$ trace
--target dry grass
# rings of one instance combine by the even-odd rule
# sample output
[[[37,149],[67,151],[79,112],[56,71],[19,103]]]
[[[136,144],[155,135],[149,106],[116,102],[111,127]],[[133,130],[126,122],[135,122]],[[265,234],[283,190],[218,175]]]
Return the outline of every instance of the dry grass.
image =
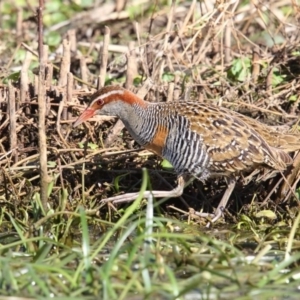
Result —
[[[67,190],[71,199],[81,202],[83,195],[89,200],[114,193],[117,189],[112,184],[117,175],[144,166],[160,170],[155,157],[143,154],[130,140],[127,134],[121,135],[122,124],[109,117],[96,119],[79,130],[73,130],[71,125],[77,113],[86,107],[81,97],[89,94],[98,79],[98,86],[102,86],[107,81],[123,83],[126,77],[125,86],[134,90],[133,81],[138,82],[139,95],[151,101],[171,101],[179,99],[193,99],[197,101],[207,101],[232,108],[269,124],[278,126],[279,130],[296,130],[299,119],[299,45],[298,28],[299,8],[295,1],[278,1],[239,4],[222,2],[213,5],[208,1],[200,4],[194,1],[170,6],[157,4],[152,11],[147,5],[138,2],[132,12],[136,16],[128,23],[129,4],[121,9],[118,16],[110,3],[75,15],[68,22],[74,27],[65,33],[62,45],[47,62],[45,83],[46,96],[38,100],[46,102],[46,127],[47,143],[38,149],[37,100],[39,80],[37,76],[30,77],[29,68],[37,54],[31,39],[20,40],[19,46],[27,51],[22,67],[20,80],[2,86],[0,103],[3,113],[0,128],[2,135],[0,140],[2,177],[0,188],[0,194],[5,195],[5,199],[17,206],[27,203],[39,186],[39,153],[45,151],[43,161],[48,162],[48,181],[52,181],[54,191],[49,198],[50,207],[57,207],[57,194],[61,188]],[[262,185],[258,176],[256,185],[245,189],[238,195],[241,204],[251,201],[254,193],[262,201],[270,197],[269,192],[276,183],[268,181]],[[198,183],[187,192],[187,203],[194,203],[198,197],[210,199],[204,206],[209,209],[215,194],[223,193],[222,183],[208,182],[205,195],[196,192]],[[125,189],[137,182],[140,174],[122,178],[122,185]],[[103,27],[101,18],[93,22],[97,9],[109,12],[104,16],[107,27]],[[169,188],[156,170],[158,177],[152,185]],[[19,30],[26,31],[32,21],[20,20]],[[15,56],[6,57],[8,69],[14,67]],[[64,31],[67,23],[53,25],[50,29]],[[290,184],[296,190],[298,181],[296,172]],[[81,17],[86,21],[79,30],[78,21]],[[149,17],[140,18],[141,7]],[[87,30],[93,28],[93,36],[87,36]],[[85,150],[79,148],[79,144],[87,146]],[[102,36],[103,31],[104,37],[103,42],[97,42]],[[188,198],[192,191],[194,201]],[[128,154],[127,148],[136,150]],[[86,175],[83,183],[82,174]],[[195,208],[204,207],[198,204]]]
[[[7,7],[1,3],[3,11],[0,51],[1,70],[0,103],[0,171],[1,235],[0,284],[1,294],[35,296],[69,295],[73,299],[81,295],[105,299],[180,298],[187,294],[197,296],[241,299],[245,296],[258,295],[263,299],[282,297],[287,290],[291,296],[297,295],[298,281],[298,217],[294,223],[298,211],[299,189],[299,153],[295,160],[295,169],[288,175],[289,185],[285,185],[281,177],[259,172],[241,180],[239,188],[226,215],[226,222],[233,221],[233,226],[225,226],[221,222],[206,235],[201,225],[205,220],[193,219],[190,208],[212,210],[222,194],[225,186],[222,181],[210,181],[203,185],[197,181],[187,188],[181,202],[172,199],[165,205],[155,205],[154,232],[149,232],[143,209],[139,208],[137,202],[125,209],[109,206],[98,210],[99,199],[124,191],[144,189],[150,180],[145,174],[142,180],[142,167],[148,168],[152,185],[155,189],[168,189],[174,184],[175,174],[162,168],[158,159],[147,151],[139,149],[118,121],[109,117],[95,119],[74,131],[72,124],[76,117],[86,106],[86,96],[105,83],[123,84],[150,101],[169,101],[190,99],[223,105],[274,126],[285,132],[299,132],[300,94],[299,34],[300,6],[296,0],[270,1],[200,1],[179,1],[169,6],[161,1],[133,1],[103,1],[96,7],[86,7],[80,10],[61,0],[58,12],[64,13],[67,6],[68,19],[57,22],[49,22],[50,16],[57,17],[57,11],[44,10],[44,32],[38,30],[34,20],[35,8],[30,5]],[[62,41],[44,49],[43,55],[37,51],[36,36],[40,33],[49,42],[52,35],[62,37]],[[41,107],[45,107],[46,129],[41,129],[41,117]],[[41,168],[46,171],[43,184],[46,194],[41,192],[40,175]],[[38,62],[45,67],[45,76],[35,68]],[[285,190],[286,198],[277,199],[279,189]],[[41,143],[41,134],[45,134],[46,141]],[[177,220],[186,219],[185,225]],[[252,181],[245,187],[244,181]]]

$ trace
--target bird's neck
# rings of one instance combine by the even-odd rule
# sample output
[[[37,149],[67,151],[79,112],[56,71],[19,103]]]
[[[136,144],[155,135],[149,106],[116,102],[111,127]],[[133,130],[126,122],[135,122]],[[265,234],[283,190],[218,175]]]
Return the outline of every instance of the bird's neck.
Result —
[[[115,102],[113,108],[115,111],[109,113],[112,113],[121,119],[127,129],[132,136],[139,144],[144,145],[149,142],[147,137],[145,137],[146,130],[151,118],[151,112],[149,111],[149,107],[151,111],[152,104],[140,98],[134,94],[128,91],[124,91],[124,92],[119,99],[121,100]]]

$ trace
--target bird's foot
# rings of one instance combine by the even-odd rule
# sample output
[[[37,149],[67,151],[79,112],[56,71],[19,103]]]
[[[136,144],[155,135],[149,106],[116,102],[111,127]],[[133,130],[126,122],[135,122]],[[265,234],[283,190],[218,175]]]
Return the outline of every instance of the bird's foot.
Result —
[[[224,212],[225,208],[222,206],[220,207],[218,207],[214,215],[214,216],[211,221],[207,223],[206,228],[209,228],[211,224],[215,222],[219,219],[224,216]]]
[[[210,227],[212,223],[214,223],[224,215],[223,213],[224,213],[225,208],[222,206],[217,208],[214,214],[208,213],[198,212],[194,212],[194,214],[200,217],[207,218],[209,218],[210,219],[206,226],[206,228],[208,228]]]

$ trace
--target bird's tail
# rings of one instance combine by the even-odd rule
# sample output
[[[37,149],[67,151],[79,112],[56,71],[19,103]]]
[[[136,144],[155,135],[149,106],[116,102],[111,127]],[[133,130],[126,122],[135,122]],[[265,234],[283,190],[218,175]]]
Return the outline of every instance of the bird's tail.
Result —
[[[281,171],[285,170],[287,167],[293,163],[293,160],[289,154],[282,150],[277,148],[271,147],[270,148],[273,158],[271,163],[273,168]]]

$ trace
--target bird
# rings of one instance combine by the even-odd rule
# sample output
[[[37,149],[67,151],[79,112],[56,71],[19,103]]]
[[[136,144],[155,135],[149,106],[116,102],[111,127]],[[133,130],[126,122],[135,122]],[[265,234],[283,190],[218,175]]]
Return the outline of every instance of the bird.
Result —
[[[142,99],[132,92],[119,86],[110,85],[102,88],[91,95],[88,106],[73,124],[74,128],[96,115],[114,116],[121,119],[129,133],[138,144],[170,162],[178,176],[177,185],[172,191],[145,191],[143,196],[147,197],[151,194],[155,197],[177,197],[182,195],[184,187],[192,180],[197,179],[204,181],[210,178],[226,177],[227,182],[227,188],[214,214],[203,213],[199,215],[211,217],[211,222],[215,222],[221,217],[236,183],[236,177],[241,174],[252,171],[259,167],[264,167],[282,172],[294,162],[288,152],[300,149],[300,138],[295,134],[281,134],[256,120],[226,108],[205,103],[194,101],[149,102]],[[101,200],[116,203],[134,200],[139,193],[129,193]]]

